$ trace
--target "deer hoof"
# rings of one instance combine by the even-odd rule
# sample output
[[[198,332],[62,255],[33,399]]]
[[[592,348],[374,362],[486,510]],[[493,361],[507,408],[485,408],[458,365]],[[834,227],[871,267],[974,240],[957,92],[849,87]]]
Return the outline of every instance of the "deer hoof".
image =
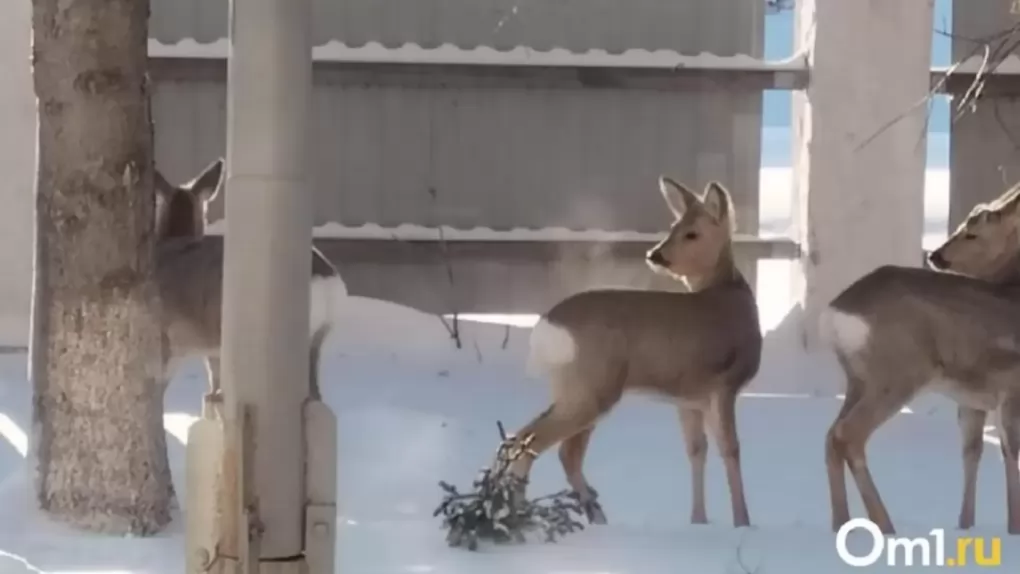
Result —
[[[601,505],[594,499],[583,504],[583,509],[590,524],[597,525],[603,525],[607,524],[607,519]]]
[[[694,512],[691,514],[690,523],[694,525],[703,525],[708,524],[707,517],[704,511],[699,512]]]

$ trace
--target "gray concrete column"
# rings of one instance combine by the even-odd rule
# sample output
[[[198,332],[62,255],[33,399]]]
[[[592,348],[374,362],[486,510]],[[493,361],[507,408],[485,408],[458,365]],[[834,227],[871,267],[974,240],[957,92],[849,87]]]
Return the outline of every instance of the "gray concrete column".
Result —
[[[261,559],[292,557],[303,552],[305,470],[302,411],[308,392],[309,290],[312,217],[306,165],[306,140],[311,83],[310,7],[308,0],[232,0],[228,76],[226,215],[222,361],[226,419],[237,421],[239,403],[252,409],[254,421],[254,488],[258,500],[257,515],[265,530],[259,543]]]
[[[949,227],[950,231],[962,222],[976,204],[993,199],[1020,180],[1020,102],[1015,98],[985,98],[977,107],[962,114],[950,127],[950,200]],[[954,62],[971,56],[984,57],[984,51],[974,52],[977,47],[969,38],[987,37],[1007,29],[1016,23],[1019,16],[1013,13],[1014,0],[968,0],[953,2],[953,25],[952,56]]]
[[[797,6],[797,47],[810,49],[811,79],[807,90],[794,93],[794,183],[795,211],[803,250],[798,294],[804,307],[806,343],[814,345],[818,311],[851,282],[882,264],[920,266],[922,254],[923,201],[926,152],[925,139],[925,106],[919,104],[928,94],[933,20],[933,0],[861,1],[829,0],[799,0]]]
[[[33,191],[36,142],[36,104],[31,72],[31,2],[7,2],[0,23],[0,68],[4,74],[4,80],[0,85],[0,192],[3,204],[0,214],[0,271],[0,346],[28,346],[33,250],[34,195]]]

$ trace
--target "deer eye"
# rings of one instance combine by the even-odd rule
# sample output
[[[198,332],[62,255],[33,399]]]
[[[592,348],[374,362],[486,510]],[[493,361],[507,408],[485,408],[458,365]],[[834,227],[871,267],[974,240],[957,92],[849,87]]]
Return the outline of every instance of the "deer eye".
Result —
[[[698,233],[695,231],[688,231],[683,237],[687,240],[696,240],[698,237]]]
[[[977,238],[976,234],[971,233],[967,233],[964,235],[964,239],[970,241],[968,240],[973,240]]]

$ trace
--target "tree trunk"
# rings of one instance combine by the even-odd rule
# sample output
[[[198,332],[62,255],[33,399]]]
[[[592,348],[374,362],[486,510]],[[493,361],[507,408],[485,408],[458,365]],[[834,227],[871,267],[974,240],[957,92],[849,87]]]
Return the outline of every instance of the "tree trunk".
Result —
[[[147,74],[148,0],[33,0],[33,71],[39,118],[36,190],[36,244],[30,369],[34,386],[33,454],[36,458],[36,491],[41,508],[56,518],[86,529],[113,533],[152,534],[167,525],[175,501],[167,457],[163,418],[163,353],[157,300],[153,283],[153,140]]]

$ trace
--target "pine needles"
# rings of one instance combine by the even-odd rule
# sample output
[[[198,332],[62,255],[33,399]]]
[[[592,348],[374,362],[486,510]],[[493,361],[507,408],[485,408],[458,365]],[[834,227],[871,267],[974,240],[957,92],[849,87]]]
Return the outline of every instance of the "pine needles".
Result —
[[[470,550],[477,550],[480,542],[487,541],[494,543],[525,543],[528,534],[535,531],[543,532],[545,542],[554,542],[564,535],[585,528],[573,515],[581,516],[583,511],[577,495],[567,490],[530,500],[524,497],[525,481],[509,472],[510,465],[522,456],[536,456],[529,446],[534,437],[530,436],[518,441],[514,435],[507,436],[501,423],[497,422],[501,440],[493,468],[483,468],[473,483],[473,492],[461,493],[452,485],[444,481],[438,483],[444,492],[443,502],[435,509],[434,516],[444,515],[443,525],[447,530],[447,543],[452,547],[465,547]]]

